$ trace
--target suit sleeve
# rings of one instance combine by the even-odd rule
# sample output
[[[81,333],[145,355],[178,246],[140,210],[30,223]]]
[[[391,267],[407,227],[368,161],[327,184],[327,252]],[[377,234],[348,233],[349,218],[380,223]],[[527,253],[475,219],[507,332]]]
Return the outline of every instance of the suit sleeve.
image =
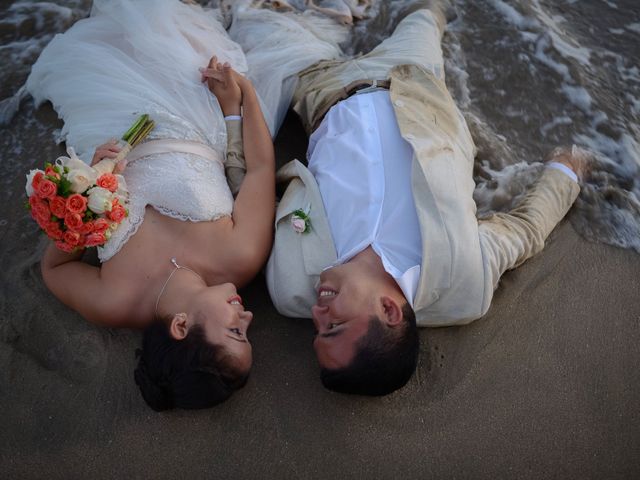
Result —
[[[498,213],[489,218],[479,222],[480,247],[482,252],[485,281],[485,289],[483,315],[488,309],[492,296],[501,276],[505,271],[517,267],[544,248],[544,242],[554,228],[566,214],[579,194],[580,187],[565,174],[557,170],[546,168],[538,181],[522,202],[514,209],[507,213]]]
[[[245,175],[246,171],[246,166],[243,147],[242,136],[242,120],[226,120],[227,136],[227,154],[224,163],[227,182],[234,197],[237,195]]]

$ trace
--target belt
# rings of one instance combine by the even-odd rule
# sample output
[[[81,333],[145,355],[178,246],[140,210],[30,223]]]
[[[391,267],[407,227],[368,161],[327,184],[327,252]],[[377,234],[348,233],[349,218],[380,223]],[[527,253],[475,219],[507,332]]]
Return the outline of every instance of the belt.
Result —
[[[173,152],[195,154],[205,159],[223,164],[222,156],[210,147],[201,143],[185,140],[163,139],[165,140],[154,140],[148,141],[137,146],[126,156],[128,162],[130,163],[140,158],[154,154],[169,153]]]
[[[379,89],[390,89],[390,80],[358,80],[348,85],[343,88],[344,92],[343,100],[357,93],[364,93],[363,90],[372,89],[370,90]]]
[[[333,94],[331,96],[326,103],[320,106],[315,113],[315,122],[310,125],[310,132],[315,131],[319,126],[330,108],[341,101],[345,100],[358,92],[362,92],[367,89],[373,90],[378,88],[389,89],[391,84],[390,80],[372,80],[360,79],[349,84],[339,89]]]

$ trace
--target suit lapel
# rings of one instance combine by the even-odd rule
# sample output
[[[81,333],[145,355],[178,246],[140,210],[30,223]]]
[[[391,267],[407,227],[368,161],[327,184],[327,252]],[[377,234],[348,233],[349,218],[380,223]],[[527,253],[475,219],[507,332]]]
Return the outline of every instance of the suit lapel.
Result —
[[[447,107],[449,99],[444,86],[416,66],[401,66],[393,69],[390,94],[402,136],[412,147],[414,154],[412,169],[412,191],[422,237],[422,254],[421,275],[414,303],[416,310],[426,307],[437,300],[440,292],[451,285],[452,259],[451,245],[442,213],[446,208],[442,203],[442,190],[452,183],[448,180],[453,173],[450,169],[450,163],[447,159],[447,151],[451,151],[450,136],[455,127],[455,123]]]
[[[282,167],[277,174],[277,182],[290,182],[288,187],[278,206],[276,218],[276,228],[290,228],[290,216],[295,210],[302,209],[309,212],[311,223],[311,228],[309,232],[296,235],[300,242],[305,266],[305,272],[309,275],[318,275],[337,260],[337,256],[328,221],[318,186],[311,172],[298,160],[293,160]]]

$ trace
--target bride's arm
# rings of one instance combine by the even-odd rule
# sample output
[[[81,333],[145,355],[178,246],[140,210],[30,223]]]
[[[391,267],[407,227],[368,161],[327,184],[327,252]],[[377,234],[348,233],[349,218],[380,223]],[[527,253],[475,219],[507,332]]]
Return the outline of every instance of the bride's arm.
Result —
[[[123,319],[117,306],[122,304],[108,289],[101,276],[99,267],[92,266],[81,261],[82,251],[74,253],[65,253],[56,248],[54,244],[50,242],[41,262],[41,269],[44,282],[51,292],[64,304],[81,314],[84,318],[92,323],[112,327],[120,327]]]
[[[242,78],[241,85],[243,92],[243,140],[247,172],[235,202],[233,214],[234,225],[232,251],[239,253],[233,256],[238,258],[243,269],[243,274],[252,278],[265,262],[271,249],[273,234],[273,223],[275,211],[275,158],[272,139],[260,107],[257,95],[250,81]]]
[[[246,168],[246,174],[241,184],[234,206],[233,216],[234,226],[228,245],[223,246],[227,255],[229,273],[233,272],[237,279],[235,283],[243,283],[252,279],[266,261],[272,245],[273,223],[275,208],[275,160],[272,139],[260,107],[257,95],[250,81],[233,70],[229,64],[220,65],[214,56],[206,69],[201,69],[202,80],[208,82],[209,89],[215,94],[225,115],[239,114],[241,100],[243,113],[242,124],[242,139]]]

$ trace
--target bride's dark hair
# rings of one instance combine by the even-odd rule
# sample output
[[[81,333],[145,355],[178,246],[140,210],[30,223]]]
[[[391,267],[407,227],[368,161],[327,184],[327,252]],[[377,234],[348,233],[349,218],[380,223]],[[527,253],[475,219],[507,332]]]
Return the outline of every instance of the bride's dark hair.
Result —
[[[222,347],[209,343],[206,339],[204,330],[197,324],[192,327],[184,340],[176,340],[171,336],[164,322],[157,321],[144,331],[142,350],[138,350],[139,362],[134,374],[136,383],[139,387],[146,403],[156,412],[173,408],[191,409],[208,408],[224,401],[236,390],[244,386],[247,380],[249,372],[235,369],[233,359]]]

